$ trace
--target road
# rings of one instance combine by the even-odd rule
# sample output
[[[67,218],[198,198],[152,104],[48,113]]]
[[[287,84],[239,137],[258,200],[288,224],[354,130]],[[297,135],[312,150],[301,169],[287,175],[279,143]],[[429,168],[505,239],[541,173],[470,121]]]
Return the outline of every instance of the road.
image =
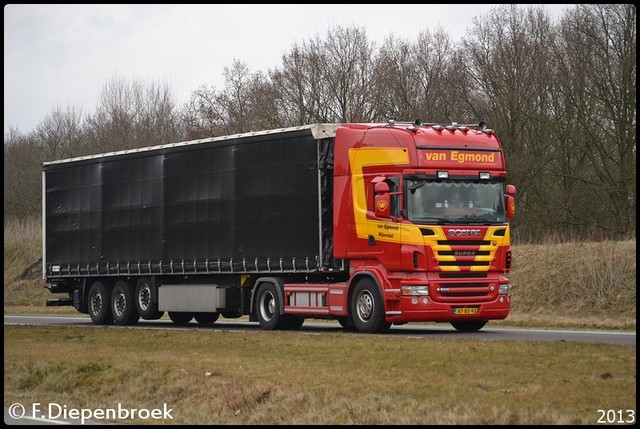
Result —
[[[471,333],[458,332],[448,324],[409,324],[397,326],[392,326],[389,332],[381,335],[408,336],[415,338],[467,338],[481,340],[561,341],[600,343],[636,346],[636,332],[581,330],[539,329],[517,328],[491,328],[490,323],[479,332]],[[217,321],[213,326],[200,326],[194,321],[185,326],[176,326],[169,320],[162,319],[155,321],[141,320],[135,327],[141,329],[192,329],[215,330],[257,331],[261,329],[258,323],[231,319]],[[94,326],[88,316],[50,316],[4,315],[4,325],[50,325],[83,326],[90,327]],[[315,321],[311,319],[305,321],[300,331],[311,334],[320,334],[324,332],[340,332],[345,330],[336,322],[328,321]],[[345,332],[345,335],[362,335],[355,332]],[[124,328],[112,324],[113,329]]]

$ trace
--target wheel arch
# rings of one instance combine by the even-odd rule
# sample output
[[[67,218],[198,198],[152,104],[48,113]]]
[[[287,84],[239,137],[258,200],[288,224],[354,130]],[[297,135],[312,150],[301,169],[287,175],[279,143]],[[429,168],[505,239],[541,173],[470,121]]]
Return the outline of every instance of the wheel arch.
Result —
[[[253,287],[251,291],[250,302],[250,321],[257,321],[256,312],[256,306],[255,299],[257,292],[263,284],[268,283],[272,284],[275,288],[278,295],[279,306],[278,310],[280,315],[284,314],[284,283],[283,279],[275,277],[259,277],[255,282]]]
[[[379,292],[386,311],[386,302],[383,288],[379,279],[379,275],[373,271],[367,270],[363,270],[359,271],[352,276],[349,282],[347,298],[347,307],[350,312],[353,294],[353,290],[360,280],[367,278],[372,279]]]

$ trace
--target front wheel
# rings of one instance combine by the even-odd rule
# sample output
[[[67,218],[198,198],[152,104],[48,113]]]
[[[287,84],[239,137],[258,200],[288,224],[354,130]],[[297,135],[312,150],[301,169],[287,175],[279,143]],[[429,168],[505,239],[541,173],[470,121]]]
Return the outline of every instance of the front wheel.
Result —
[[[384,304],[378,288],[372,279],[368,278],[364,278],[357,283],[354,289],[351,305],[351,311],[354,324],[358,331],[365,333],[381,333],[386,331],[390,328],[391,324],[385,320]]]
[[[457,330],[461,332],[475,332],[480,330],[486,325],[487,321],[458,321],[456,322],[450,322],[453,327]]]
[[[338,317],[337,319],[339,323],[344,329],[346,331],[355,331],[356,329],[352,318],[350,317]]]

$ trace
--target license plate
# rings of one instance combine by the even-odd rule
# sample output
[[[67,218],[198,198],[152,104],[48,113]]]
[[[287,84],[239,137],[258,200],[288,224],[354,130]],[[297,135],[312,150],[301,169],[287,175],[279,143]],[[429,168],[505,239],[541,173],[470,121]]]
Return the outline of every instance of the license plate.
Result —
[[[477,315],[479,310],[479,307],[454,307],[453,310],[453,314],[456,315]]]

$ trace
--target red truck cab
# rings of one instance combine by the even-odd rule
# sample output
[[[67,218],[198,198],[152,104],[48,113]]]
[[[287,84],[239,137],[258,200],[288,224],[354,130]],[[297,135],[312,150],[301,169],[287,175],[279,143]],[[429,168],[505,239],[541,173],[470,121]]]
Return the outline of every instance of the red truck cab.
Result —
[[[449,322],[458,330],[473,331],[480,329],[490,320],[507,318],[510,308],[510,281],[505,275],[512,267],[509,220],[513,217],[515,188],[505,182],[507,175],[501,145],[494,132],[483,125],[423,124],[417,123],[361,124],[345,124],[337,130],[335,140],[334,193],[334,257],[349,260],[350,285],[365,284],[354,288],[350,299],[351,318],[360,331],[383,331],[392,324],[432,321]]]

